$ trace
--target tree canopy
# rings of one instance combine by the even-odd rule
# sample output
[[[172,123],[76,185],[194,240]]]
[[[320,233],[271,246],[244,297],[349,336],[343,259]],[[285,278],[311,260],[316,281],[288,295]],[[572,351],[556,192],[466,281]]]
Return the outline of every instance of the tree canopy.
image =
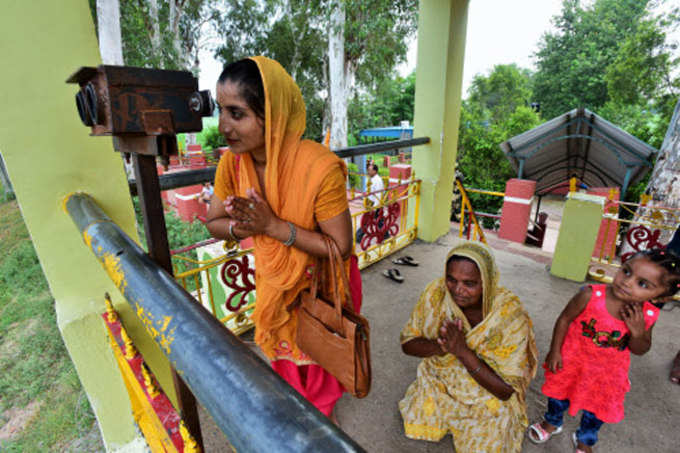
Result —
[[[457,162],[459,171],[464,177],[465,186],[494,190],[504,190],[507,179],[514,177],[515,173],[499,146],[505,140],[532,128],[541,123],[540,115],[530,107],[531,95],[531,75],[529,71],[521,69],[514,64],[508,65],[496,65],[488,75],[476,74],[468,91],[468,98],[463,101],[459,129]],[[501,207],[502,199],[471,194],[473,205],[477,210],[494,213]]]
[[[668,118],[674,104],[668,109],[663,97],[677,95],[678,79],[672,80],[673,69],[678,67],[678,58],[672,58],[672,48],[666,41],[667,30],[678,24],[677,10],[659,17],[653,16],[652,11],[661,3],[650,0],[595,0],[590,7],[582,7],[580,0],[564,0],[561,14],[553,19],[557,30],[544,35],[535,54],[537,67],[534,77],[534,99],[540,103],[543,116],[548,119],[577,107],[584,107],[597,112],[609,102],[615,102],[621,105],[652,103],[658,109],[663,109]]]
[[[120,22],[124,61],[126,65],[132,66],[171,69],[198,70],[198,53],[203,24],[217,18],[218,13],[211,1],[205,0],[120,0]],[[96,0],[89,0],[92,15],[96,18]]]
[[[307,137],[319,140],[328,121],[329,109],[328,39],[330,0],[233,0],[222,13],[219,23],[222,44],[216,50],[216,57],[225,63],[252,55],[262,54],[275,59],[292,75],[300,87],[307,106]],[[364,92],[377,92],[379,86],[393,78],[395,66],[404,60],[407,49],[406,40],[415,30],[417,16],[415,0],[343,0],[347,13],[344,32],[345,42],[345,61],[355,70],[354,89],[361,87]]]

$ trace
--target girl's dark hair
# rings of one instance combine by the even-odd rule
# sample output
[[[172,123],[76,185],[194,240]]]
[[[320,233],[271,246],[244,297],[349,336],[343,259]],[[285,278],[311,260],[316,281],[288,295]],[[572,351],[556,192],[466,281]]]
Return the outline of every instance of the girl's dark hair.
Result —
[[[228,81],[232,82],[238,85],[240,89],[240,93],[248,105],[259,118],[264,120],[265,114],[265,100],[263,83],[259,69],[255,61],[248,59],[242,59],[225,66],[218,80],[218,84],[222,84]]]
[[[665,269],[667,273],[665,281],[668,289],[664,296],[671,296],[680,290],[680,257],[670,250],[664,249],[649,249],[635,253],[629,260],[634,258],[643,257]]]

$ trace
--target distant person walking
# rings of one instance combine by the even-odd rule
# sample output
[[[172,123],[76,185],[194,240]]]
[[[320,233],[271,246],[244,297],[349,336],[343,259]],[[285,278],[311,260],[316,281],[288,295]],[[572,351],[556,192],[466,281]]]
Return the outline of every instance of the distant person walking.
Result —
[[[369,177],[369,184],[367,189],[368,199],[370,201],[373,212],[374,219],[378,222],[378,228],[382,229],[385,220],[382,218],[383,208],[379,206],[383,194],[384,186],[383,180],[378,173],[379,167],[371,160],[367,165],[367,173]],[[363,226],[361,226],[357,229],[356,236],[357,243],[360,243],[364,237],[365,233]],[[389,237],[389,233],[387,231],[382,238],[383,240]],[[364,221],[362,216],[362,225]]]
[[[200,200],[202,203],[209,204],[212,197],[214,193],[214,189],[212,183],[210,182],[206,182],[203,186],[200,196]]]
[[[368,166],[367,171],[369,178],[370,183],[370,187],[368,191],[373,194],[368,197],[374,207],[380,203],[380,199],[382,195],[382,191],[385,189],[382,177],[378,173],[379,167],[374,163],[370,163]]]

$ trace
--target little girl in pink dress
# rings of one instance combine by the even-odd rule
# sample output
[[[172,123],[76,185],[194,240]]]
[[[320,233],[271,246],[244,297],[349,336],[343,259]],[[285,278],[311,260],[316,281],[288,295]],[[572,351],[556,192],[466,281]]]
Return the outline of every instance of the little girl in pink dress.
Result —
[[[652,328],[658,317],[659,309],[649,302],[675,294],[680,284],[680,259],[670,251],[651,250],[636,254],[623,264],[612,284],[587,286],[574,296],[560,315],[555,326],[550,350],[544,364],[546,379],[542,391],[548,398],[548,408],[543,421],[529,426],[528,437],[535,443],[544,443],[553,435],[562,432],[562,415],[567,409],[572,416],[583,410],[580,428],[572,437],[577,452],[592,452],[591,448],[597,441],[598,432],[603,423],[617,423],[624,418],[624,398],[630,387],[628,372],[630,364],[630,351],[640,356],[650,350]]]

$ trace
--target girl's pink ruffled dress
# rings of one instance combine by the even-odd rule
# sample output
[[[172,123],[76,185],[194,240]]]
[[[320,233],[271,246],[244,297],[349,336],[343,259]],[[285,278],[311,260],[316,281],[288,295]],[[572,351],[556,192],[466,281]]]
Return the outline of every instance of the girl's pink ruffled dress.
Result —
[[[630,333],[624,322],[610,315],[606,307],[606,285],[591,285],[592,295],[585,309],[570,325],[561,350],[563,369],[554,374],[545,366],[545,383],[541,390],[546,396],[561,400],[570,400],[569,414],[574,416],[582,409],[592,412],[597,418],[606,423],[616,423],[622,420],[624,416],[623,402],[630,387],[628,376],[630,361],[630,352],[627,346]],[[659,316],[659,309],[650,303],[644,301],[643,312],[646,330],[650,328]]]

